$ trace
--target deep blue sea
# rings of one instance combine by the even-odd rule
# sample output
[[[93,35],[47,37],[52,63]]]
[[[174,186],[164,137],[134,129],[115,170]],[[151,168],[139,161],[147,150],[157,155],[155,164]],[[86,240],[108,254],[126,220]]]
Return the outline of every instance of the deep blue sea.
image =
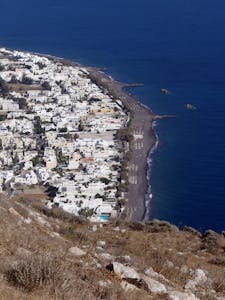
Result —
[[[210,228],[219,231],[225,228],[225,29],[225,0],[94,0],[2,0],[0,6],[0,46],[15,48],[51,54],[72,59],[88,65],[106,67],[108,72],[115,78],[122,81],[144,83],[144,87],[133,89],[132,93],[157,114],[174,114],[176,118],[158,121],[156,129],[160,140],[158,148],[153,156],[151,179],[153,198],[151,204],[151,218],[165,219],[180,225],[190,225],[202,230]],[[197,111],[189,111],[184,108],[184,103],[190,103],[197,107]],[[169,96],[160,94],[160,88],[168,88],[173,93]]]

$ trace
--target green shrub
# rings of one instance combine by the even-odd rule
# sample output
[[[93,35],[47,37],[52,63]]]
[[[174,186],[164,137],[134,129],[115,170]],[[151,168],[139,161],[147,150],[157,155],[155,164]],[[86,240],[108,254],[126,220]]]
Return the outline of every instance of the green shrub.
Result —
[[[46,81],[42,83],[42,87],[46,90],[51,91],[51,87],[49,83],[49,82]]]
[[[32,85],[33,83],[33,79],[32,79],[28,77],[24,74],[22,78],[22,82],[23,84]]]
[[[110,180],[106,178],[102,177],[101,179],[100,177],[100,181],[106,185],[108,185],[110,182]]]
[[[0,121],[5,121],[7,117],[7,115],[0,115]]]

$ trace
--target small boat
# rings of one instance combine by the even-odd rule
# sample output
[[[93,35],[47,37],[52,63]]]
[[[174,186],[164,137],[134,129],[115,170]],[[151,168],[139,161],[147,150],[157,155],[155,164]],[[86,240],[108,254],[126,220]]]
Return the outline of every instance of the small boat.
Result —
[[[189,103],[184,105],[187,110],[196,110],[197,108],[193,105]]]
[[[160,90],[161,93],[166,95],[170,95],[171,93],[168,89],[162,88]]]

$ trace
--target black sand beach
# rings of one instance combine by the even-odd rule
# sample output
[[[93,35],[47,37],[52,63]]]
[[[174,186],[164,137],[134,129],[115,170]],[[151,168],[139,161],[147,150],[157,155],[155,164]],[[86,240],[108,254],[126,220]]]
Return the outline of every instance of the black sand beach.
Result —
[[[95,68],[87,68],[91,76],[97,77],[102,86],[108,90],[112,95],[116,95],[123,103],[125,107],[129,110],[132,117],[130,122],[129,129],[134,136],[134,138],[130,144],[131,150],[131,155],[129,163],[129,170],[128,174],[129,180],[128,192],[126,193],[126,197],[128,200],[127,214],[129,220],[134,220],[138,221],[143,220],[146,211],[145,200],[148,189],[148,182],[147,175],[148,165],[147,160],[151,150],[156,142],[156,136],[154,132],[152,124],[155,119],[155,115],[148,108],[143,105],[136,99],[125,91],[125,88],[129,85],[118,82],[114,80],[109,76]]]

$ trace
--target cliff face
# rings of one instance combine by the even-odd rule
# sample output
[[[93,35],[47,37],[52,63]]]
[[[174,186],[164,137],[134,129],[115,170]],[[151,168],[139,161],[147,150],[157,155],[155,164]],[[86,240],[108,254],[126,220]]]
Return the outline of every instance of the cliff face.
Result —
[[[225,299],[225,237],[210,230],[203,235],[192,228],[186,226],[182,231],[167,222],[155,221],[145,223],[126,223],[122,222],[102,224],[94,224],[64,212],[57,208],[51,210],[47,209],[37,197],[23,197],[19,199],[8,199],[1,196],[0,205],[0,287],[1,299],[109,299],[169,299],[173,300],[216,299],[220,300]]]

